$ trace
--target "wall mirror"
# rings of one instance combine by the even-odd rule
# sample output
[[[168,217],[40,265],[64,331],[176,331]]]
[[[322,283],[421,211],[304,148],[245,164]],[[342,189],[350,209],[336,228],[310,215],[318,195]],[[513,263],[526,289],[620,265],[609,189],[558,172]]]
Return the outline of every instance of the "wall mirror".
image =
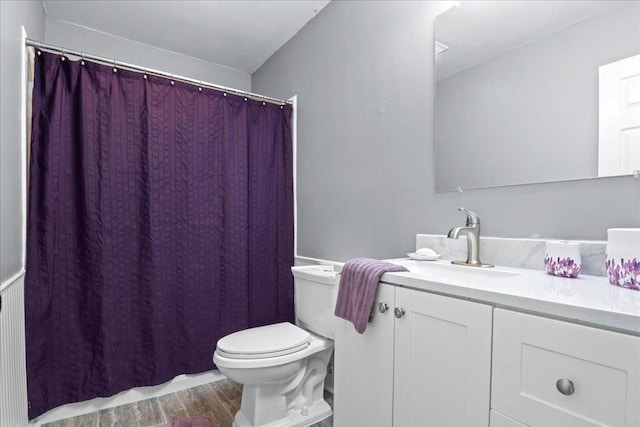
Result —
[[[436,44],[435,157],[436,191],[447,191],[633,174],[640,166],[640,2],[630,1],[463,1],[436,18]]]

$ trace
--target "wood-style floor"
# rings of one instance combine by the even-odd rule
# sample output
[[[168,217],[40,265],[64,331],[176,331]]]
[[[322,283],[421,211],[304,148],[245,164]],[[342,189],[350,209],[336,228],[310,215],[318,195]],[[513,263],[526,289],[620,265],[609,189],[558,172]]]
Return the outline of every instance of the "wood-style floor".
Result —
[[[230,427],[235,413],[239,410],[242,391],[241,385],[227,379],[225,379],[189,389],[173,393],[91,413],[46,424],[42,427],[146,427],[162,425],[183,418],[193,416],[203,416],[208,418],[213,427]],[[333,427],[332,416],[311,427]],[[329,404],[333,407],[333,396],[327,392],[325,398]]]

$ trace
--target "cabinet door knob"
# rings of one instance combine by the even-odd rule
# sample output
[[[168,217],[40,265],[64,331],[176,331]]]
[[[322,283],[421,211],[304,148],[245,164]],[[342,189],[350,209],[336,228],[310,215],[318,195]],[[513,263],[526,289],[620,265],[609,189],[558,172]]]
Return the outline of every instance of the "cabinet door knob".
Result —
[[[397,308],[397,306],[394,310],[394,314],[396,318],[400,318],[404,316],[405,312],[406,311],[402,308]]]
[[[388,311],[389,307],[388,304],[384,303],[379,303],[378,305],[378,309],[380,313],[384,313]]]
[[[556,383],[556,387],[558,391],[564,395],[570,396],[574,393],[575,389],[574,385],[572,381],[568,379],[559,379]]]

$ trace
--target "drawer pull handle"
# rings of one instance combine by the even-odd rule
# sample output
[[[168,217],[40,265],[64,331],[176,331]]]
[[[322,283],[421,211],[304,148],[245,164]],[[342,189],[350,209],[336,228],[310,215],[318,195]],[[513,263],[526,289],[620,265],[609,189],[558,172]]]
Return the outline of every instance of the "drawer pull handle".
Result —
[[[394,314],[396,318],[400,318],[404,316],[405,314],[405,310],[402,308],[395,308],[394,310]]]
[[[558,391],[564,395],[570,396],[574,393],[575,389],[574,385],[572,381],[568,379],[559,379],[556,383],[556,387]]]
[[[384,303],[380,303],[379,302],[378,307],[379,312],[383,314],[383,313],[387,312],[389,308],[388,304]]]

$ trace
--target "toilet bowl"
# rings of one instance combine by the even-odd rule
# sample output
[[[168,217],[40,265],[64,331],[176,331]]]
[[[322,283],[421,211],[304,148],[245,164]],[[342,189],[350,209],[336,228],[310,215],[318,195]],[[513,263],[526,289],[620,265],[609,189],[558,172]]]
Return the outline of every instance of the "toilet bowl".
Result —
[[[305,266],[291,268],[294,275],[296,325],[286,322],[247,329],[227,335],[218,341],[213,360],[219,370],[230,379],[243,385],[241,407],[234,418],[233,427],[293,427],[310,425],[331,415],[332,411],[323,396],[327,367],[333,351],[335,290],[335,280],[336,274],[331,266]]]

